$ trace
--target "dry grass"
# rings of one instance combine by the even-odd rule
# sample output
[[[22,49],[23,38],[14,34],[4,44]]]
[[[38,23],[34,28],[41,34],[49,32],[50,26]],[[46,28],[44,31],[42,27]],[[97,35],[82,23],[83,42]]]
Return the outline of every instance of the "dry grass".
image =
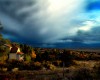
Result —
[[[78,61],[74,60],[75,64],[76,62],[77,67],[81,67],[92,68],[97,64],[100,63],[100,61],[91,60],[89,61]]]
[[[26,71],[10,72],[5,72],[0,74],[0,79],[0,80],[4,80],[4,76],[8,77],[9,79],[7,80],[22,80],[20,79],[25,80],[63,80],[64,76],[67,80],[100,80],[99,78],[100,78],[98,74],[100,73],[100,61],[73,61],[77,64],[66,68],[65,67],[63,72],[63,68],[57,68],[54,70],[40,70],[36,71],[38,70],[32,71],[27,71],[26,69]],[[3,79],[1,79],[2,75],[3,77]]]

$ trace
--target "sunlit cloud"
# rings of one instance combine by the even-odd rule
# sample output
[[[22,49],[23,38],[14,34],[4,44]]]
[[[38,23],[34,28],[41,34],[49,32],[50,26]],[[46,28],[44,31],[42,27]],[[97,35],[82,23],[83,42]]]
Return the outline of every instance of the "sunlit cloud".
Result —
[[[12,40],[12,39],[16,41],[17,40],[22,40],[22,42],[27,43],[34,45],[37,45],[33,43],[39,43],[39,45],[41,45],[45,47],[48,46],[52,47],[54,43],[70,43],[77,42],[84,43],[92,42],[90,43],[100,40],[99,36],[96,34],[100,34],[99,30],[100,26],[100,9],[99,5],[96,5],[97,3],[99,4],[100,2],[99,0],[59,0],[4,0],[0,0],[0,20],[4,26],[4,30],[3,31],[4,37],[6,37]],[[50,45],[45,44],[47,43],[50,43]],[[96,30],[98,31],[95,31]],[[63,40],[64,39],[66,40]]]
[[[92,30],[90,29],[93,28],[95,23],[92,21],[86,21],[82,24],[84,25],[80,27],[79,30],[86,31]]]

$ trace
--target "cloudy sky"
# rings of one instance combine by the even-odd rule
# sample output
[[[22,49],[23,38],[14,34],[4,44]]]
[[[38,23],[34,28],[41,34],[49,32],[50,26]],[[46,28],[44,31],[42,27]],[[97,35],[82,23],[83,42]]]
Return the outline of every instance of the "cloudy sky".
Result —
[[[3,26],[3,30],[2,33],[4,37],[9,39],[13,41],[19,42],[32,45],[35,47],[48,47],[67,48],[100,48],[100,0],[0,0],[0,20]]]

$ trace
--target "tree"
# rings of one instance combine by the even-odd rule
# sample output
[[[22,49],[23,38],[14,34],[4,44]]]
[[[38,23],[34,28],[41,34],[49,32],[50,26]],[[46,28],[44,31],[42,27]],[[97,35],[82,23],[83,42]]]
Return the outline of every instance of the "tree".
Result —
[[[27,54],[25,56],[25,61],[31,62],[31,56]]]
[[[65,65],[66,66],[68,66],[73,63],[73,56],[70,54],[70,50],[64,50],[62,54],[62,58],[61,58],[63,62]]]
[[[21,51],[26,54],[27,54],[31,55],[32,51],[33,48],[31,46],[24,44],[20,44]]]
[[[41,55],[42,60],[46,60],[46,61],[50,60],[49,57],[50,52],[46,50],[47,51],[43,51],[45,52]]]
[[[4,45],[6,42],[6,41],[3,37],[1,33],[0,36],[0,46]]]
[[[32,49],[32,54],[31,55],[32,59],[35,59],[36,57],[35,51],[33,50]]]
[[[9,49],[7,47],[1,46],[0,47],[0,53],[1,61],[6,61],[8,58]]]
[[[0,34],[0,39],[2,39],[2,34]]]
[[[3,28],[3,27],[0,21],[0,32]]]

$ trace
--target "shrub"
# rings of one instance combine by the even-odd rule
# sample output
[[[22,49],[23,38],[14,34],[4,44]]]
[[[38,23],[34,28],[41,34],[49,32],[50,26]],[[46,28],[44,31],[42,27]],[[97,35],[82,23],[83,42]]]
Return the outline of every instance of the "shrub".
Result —
[[[31,56],[30,55],[26,55],[25,58],[26,61],[31,62]]]
[[[55,70],[57,68],[52,64],[49,65],[50,70]]]
[[[6,63],[2,62],[0,62],[0,68],[2,68],[6,66]]]
[[[6,68],[2,68],[2,71],[5,72],[9,69]]]
[[[30,70],[31,69],[30,66],[31,66],[29,62],[28,61],[24,61],[23,64],[23,69],[26,70]]]
[[[95,76],[94,77],[98,79],[100,79],[100,62],[96,64],[95,65],[93,69],[95,74],[94,73]]]
[[[13,67],[12,72],[16,72],[20,69],[18,68],[14,68]]]
[[[39,62],[34,62],[34,66],[41,66],[41,63]]]
[[[38,70],[42,68],[42,64],[39,62],[34,62],[34,69],[37,70]]]
[[[89,69],[85,68],[81,68],[76,72],[75,72],[74,76],[75,74],[74,80],[93,80],[92,74],[91,74]]]
[[[52,63],[56,66],[61,66],[62,61],[60,60],[56,60],[58,61],[55,61]]]
[[[43,65],[46,69],[50,69],[50,64],[53,64],[49,61],[45,61],[47,62],[43,61]]]

